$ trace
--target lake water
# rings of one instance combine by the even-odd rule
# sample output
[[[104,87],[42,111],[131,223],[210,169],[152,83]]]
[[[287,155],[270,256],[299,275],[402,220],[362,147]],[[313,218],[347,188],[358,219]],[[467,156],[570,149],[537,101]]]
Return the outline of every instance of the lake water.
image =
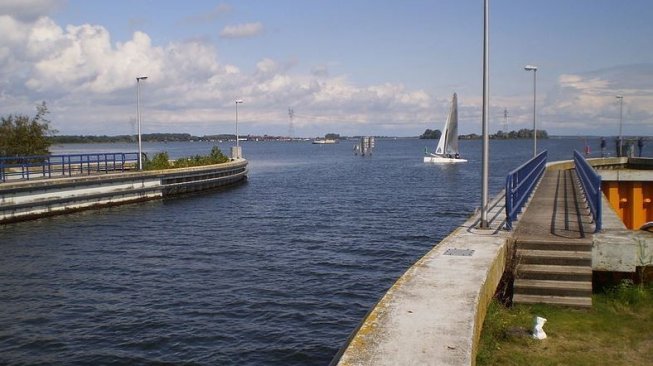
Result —
[[[480,202],[481,141],[461,141],[461,150],[470,163],[450,166],[427,165],[422,162],[424,147],[436,142],[412,139],[377,140],[374,156],[354,156],[352,140],[333,145],[314,145],[307,142],[243,142],[243,154],[250,162],[249,182],[227,190],[85,212],[0,227],[0,364],[176,364],[223,365],[327,365],[366,313],[404,271],[470,215]],[[500,192],[507,172],[532,157],[532,141],[491,141],[490,195]],[[549,150],[549,160],[571,159],[573,149],[583,149],[585,139],[538,140],[538,147]],[[145,152],[168,151],[172,157],[209,153],[212,143],[145,144]],[[135,144],[61,145],[53,148],[55,153],[136,151]],[[590,140],[593,150],[598,150],[598,141]],[[219,144],[225,153],[231,144]]]

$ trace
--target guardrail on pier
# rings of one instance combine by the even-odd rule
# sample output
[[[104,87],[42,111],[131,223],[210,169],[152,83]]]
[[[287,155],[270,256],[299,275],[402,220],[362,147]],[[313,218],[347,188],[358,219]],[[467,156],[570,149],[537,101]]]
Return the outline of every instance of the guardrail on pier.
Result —
[[[93,173],[106,173],[114,171],[123,171],[137,164],[138,160],[138,152],[131,153],[105,153],[83,154],[51,155],[34,156],[12,157],[0,157],[0,182],[5,182],[10,179],[19,179],[28,180],[33,177],[51,178],[54,176],[68,176],[85,174],[89,175]]]
[[[506,180],[505,193],[506,226],[508,230],[512,230],[512,224],[517,218],[518,214],[528,199],[533,190],[545,171],[547,155],[547,151],[544,151],[533,158],[510,172]]]
[[[600,232],[602,225],[602,221],[601,176],[595,172],[591,165],[586,160],[581,153],[575,150],[574,153],[574,162],[577,174],[579,179],[595,223],[595,232]]]

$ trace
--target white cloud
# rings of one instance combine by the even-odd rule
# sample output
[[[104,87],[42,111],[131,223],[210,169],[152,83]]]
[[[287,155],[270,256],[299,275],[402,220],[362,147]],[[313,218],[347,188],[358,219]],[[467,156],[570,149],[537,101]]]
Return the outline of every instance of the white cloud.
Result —
[[[262,33],[264,29],[262,23],[258,22],[254,23],[250,23],[228,26],[224,27],[222,31],[219,33],[220,37],[225,38],[243,38],[252,37],[258,35]]]
[[[61,7],[66,2],[63,0],[3,0],[0,3],[0,15],[7,15],[19,20],[28,21],[32,21],[42,16],[50,14]]]
[[[99,25],[70,25],[63,28],[46,16],[27,23],[7,16],[0,16],[0,104],[6,112],[32,113],[34,104],[44,99],[52,112],[53,127],[63,134],[116,134],[133,133],[135,114],[135,76],[149,76],[142,86],[141,100],[146,122],[144,132],[178,131],[200,134],[231,131],[233,121],[233,98],[240,97],[247,101],[243,108],[243,126],[251,125],[262,130],[254,133],[268,133],[277,126],[277,131],[287,131],[287,108],[292,106],[297,113],[296,125],[314,129],[325,128],[335,123],[348,124],[400,125],[404,124],[417,125],[415,134],[419,133],[424,121],[434,119],[433,101],[424,91],[408,90],[402,85],[388,83],[377,85],[357,86],[343,76],[331,76],[326,66],[320,65],[313,68],[320,71],[301,74],[293,73],[296,62],[281,62],[268,58],[261,59],[252,73],[244,73],[238,66],[220,63],[217,49],[210,42],[199,40],[155,45],[147,33],[135,32],[128,41],[114,43],[107,29]]]
[[[136,32],[125,42],[113,42],[109,30],[99,25],[70,25],[63,28],[46,16],[25,22],[5,15],[0,17],[0,113],[33,113],[33,105],[45,99],[51,109],[53,126],[63,134],[122,134],[134,132],[136,76],[148,76],[142,87],[145,132],[187,132],[197,134],[230,132],[233,127],[233,99],[239,97],[245,100],[241,117],[244,133],[287,133],[287,107],[293,107],[297,135],[308,132],[374,133],[385,128],[415,136],[427,128],[439,128],[449,106],[449,94],[436,100],[425,91],[411,89],[399,83],[380,83],[372,85],[357,85],[344,75],[332,75],[326,63],[300,66],[310,71],[300,72],[297,61],[285,61],[263,58],[257,62],[253,71],[222,62],[216,47],[206,39],[156,45],[147,33]],[[556,89],[538,91],[538,119],[550,133],[574,133],[587,130],[600,135],[610,131],[618,112],[615,95],[624,94],[624,117],[626,124],[653,132],[653,65],[631,65],[592,72],[560,75]],[[491,96],[492,112],[498,127],[502,120],[494,110],[509,108],[511,129],[529,128],[531,119],[531,99],[528,95],[513,97]],[[479,132],[476,121],[480,119],[480,97],[476,95],[459,95],[462,133]],[[464,124],[473,120],[475,125],[468,127]]]
[[[559,78],[559,83],[561,88],[570,88],[575,89],[581,91],[586,94],[601,94],[609,85],[609,81],[598,78],[589,78],[578,75],[563,74]]]
[[[202,23],[210,23],[215,21],[219,18],[226,14],[231,13],[232,9],[231,5],[221,3],[216,6],[212,9],[203,13],[187,17],[184,20],[184,22],[189,24]]]
[[[624,95],[624,119],[629,120],[627,124],[638,128],[631,128],[627,134],[653,134],[653,64],[627,65],[575,74],[564,74],[559,77],[558,86],[553,90],[549,92],[541,107],[541,118],[548,124],[550,129],[559,129],[560,133],[573,130],[582,131],[588,134],[616,134],[615,122],[619,117],[618,102],[615,95]]]

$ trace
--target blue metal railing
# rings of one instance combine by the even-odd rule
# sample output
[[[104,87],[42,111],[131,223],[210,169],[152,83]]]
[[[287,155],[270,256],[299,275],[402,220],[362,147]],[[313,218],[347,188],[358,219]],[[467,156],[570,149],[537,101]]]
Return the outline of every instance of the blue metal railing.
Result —
[[[10,157],[0,157],[0,182],[18,179],[28,180],[33,177],[51,178],[54,176],[68,176],[86,174],[98,173],[102,172],[107,173],[114,171],[123,171],[137,165],[138,159],[138,152],[131,153],[105,153],[83,154],[52,155],[34,156]]]
[[[547,150],[543,152],[509,173],[506,179],[505,194],[506,224],[507,230],[512,230],[512,224],[517,218],[518,214],[527,201],[533,190],[545,171],[547,155]]]
[[[574,162],[577,174],[579,179],[595,223],[595,232],[600,231],[602,226],[602,217],[601,176],[597,174],[590,164],[586,160],[581,153],[575,150],[574,153]]]

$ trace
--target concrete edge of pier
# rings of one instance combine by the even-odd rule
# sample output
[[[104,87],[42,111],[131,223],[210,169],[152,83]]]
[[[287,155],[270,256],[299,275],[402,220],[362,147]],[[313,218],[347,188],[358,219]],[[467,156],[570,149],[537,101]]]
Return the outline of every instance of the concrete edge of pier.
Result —
[[[402,275],[368,314],[332,364],[345,365],[474,365],[476,350],[487,308],[500,281],[506,265],[510,233],[504,230],[504,194],[500,193],[491,203],[488,217],[491,229],[477,229],[480,215],[476,213],[419,260]]]
[[[513,233],[504,230],[504,192],[492,200],[489,216],[493,230],[477,229],[480,218],[478,212],[450,234],[406,271],[394,284],[367,315],[331,363],[337,365],[474,365],[481,331],[488,307],[500,282],[515,243]],[[603,195],[603,229],[592,237],[592,271],[634,272],[638,263],[637,251],[653,252],[653,240],[650,233],[628,229]],[[625,169],[631,160],[624,158],[592,159],[591,165],[605,169]],[[602,171],[602,174],[614,175],[619,179],[631,180],[651,177],[651,173]],[[572,159],[547,163],[546,169],[551,171],[575,169]],[[650,160],[636,159],[634,164],[651,165]],[[519,227],[521,220],[517,220],[514,229]],[[530,199],[522,213],[531,205]]]
[[[164,198],[177,195],[214,189],[244,181],[247,177],[247,159],[236,159],[227,163],[196,167],[149,171],[122,172],[35,179],[31,180],[7,182],[0,184],[0,224],[23,221],[84,210]]]

